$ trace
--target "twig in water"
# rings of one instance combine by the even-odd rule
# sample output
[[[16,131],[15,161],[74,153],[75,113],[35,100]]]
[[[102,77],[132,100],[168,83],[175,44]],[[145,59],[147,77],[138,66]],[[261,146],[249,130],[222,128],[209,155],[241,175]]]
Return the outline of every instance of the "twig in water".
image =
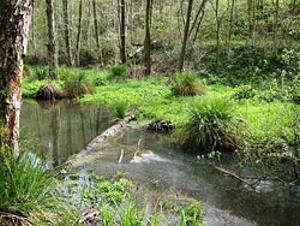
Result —
[[[121,149],[121,153],[119,159],[118,164],[121,164],[122,162],[122,160],[124,156],[124,149]]]
[[[247,185],[253,189],[255,189],[255,185],[259,182],[257,181],[253,183],[251,183],[244,179],[240,177],[236,174],[227,170],[224,169],[220,167],[214,166],[215,169],[234,178]]]

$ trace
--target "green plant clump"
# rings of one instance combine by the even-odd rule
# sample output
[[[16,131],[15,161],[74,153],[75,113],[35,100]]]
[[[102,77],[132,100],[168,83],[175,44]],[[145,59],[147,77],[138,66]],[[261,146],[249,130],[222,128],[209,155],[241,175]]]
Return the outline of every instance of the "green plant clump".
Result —
[[[83,96],[86,94],[90,94],[94,92],[94,86],[93,86],[91,81],[87,78],[86,74],[82,72],[78,72],[66,79],[65,86],[65,93],[67,97],[73,98]]]
[[[172,92],[174,95],[185,96],[194,96],[198,94],[205,94],[206,92],[205,88],[197,81],[197,74],[190,72],[182,72],[184,73],[179,73],[175,74],[171,81],[172,88]]]
[[[115,116],[120,119],[122,119],[126,116],[128,109],[128,104],[125,102],[118,102],[115,107]]]
[[[18,223],[12,225],[33,225],[26,222],[38,222],[45,218],[50,211],[54,215],[58,214],[62,209],[62,202],[60,202],[58,196],[54,194],[56,186],[54,174],[54,171],[46,169],[45,163],[39,159],[31,152],[24,152],[17,158],[13,156],[12,151],[7,148],[2,147],[0,151],[0,212],[1,210],[0,221],[6,225],[11,225],[12,222]]]
[[[237,149],[241,141],[241,137],[238,131],[241,120],[236,117],[235,111],[235,107],[232,102],[228,101],[223,98],[219,97],[210,97],[212,98],[200,99],[190,111],[189,118],[185,124],[180,128],[178,130],[176,134],[178,140],[181,144],[199,148],[199,149],[204,151],[223,150],[232,150]]]
[[[125,74],[127,71],[127,67],[123,65],[117,65],[113,66],[110,70],[111,70],[111,74],[113,78],[120,78],[125,75]]]

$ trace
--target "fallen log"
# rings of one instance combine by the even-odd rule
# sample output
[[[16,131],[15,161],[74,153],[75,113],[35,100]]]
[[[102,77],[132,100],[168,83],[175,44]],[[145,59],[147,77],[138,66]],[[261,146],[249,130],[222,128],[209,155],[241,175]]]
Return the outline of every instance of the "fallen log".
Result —
[[[131,113],[127,115],[127,116],[120,120],[115,124],[106,130],[101,134],[95,138],[87,145],[85,149],[84,149],[79,153],[77,157],[79,157],[83,155],[85,155],[92,150],[95,149],[99,148],[102,144],[103,145],[106,140],[113,137],[127,124],[131,121],[135,119],[135,114],[133,113]]]

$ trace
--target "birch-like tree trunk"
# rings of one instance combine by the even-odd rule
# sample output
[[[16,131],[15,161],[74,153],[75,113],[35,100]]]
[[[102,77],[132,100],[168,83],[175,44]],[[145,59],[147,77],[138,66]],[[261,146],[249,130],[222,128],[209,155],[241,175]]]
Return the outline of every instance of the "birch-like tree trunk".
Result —
[[[1,0],[0,3],[0,79],[0,106],[1,122],[5,132],[7,144],[11,147],[15,156],[17,156],[19,152],[19,148],[18,144],[19,138],[19,126],[21,102],[21,86],[23,71],[23,57],[25,56],[28,42],[28,30],[31,18],[32,10],[33,0],[14,1],[10,0]]]
[[[53,0],[46,0],[46,9],[48,25],[48,44],[49,64],[49,77],[52,79],[57,79],[58,77],[58,55],[57,50],[56,35],[55,24],[54,7]]]

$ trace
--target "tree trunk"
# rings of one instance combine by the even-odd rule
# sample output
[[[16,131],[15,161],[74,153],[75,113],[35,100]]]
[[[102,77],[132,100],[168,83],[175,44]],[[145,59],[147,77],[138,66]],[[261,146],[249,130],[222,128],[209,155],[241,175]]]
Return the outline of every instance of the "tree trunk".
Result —
[[[228,36],[228,44],[227,42],[228,48],[228,54],[230,51],[231,45],[232,33],[234,21],[234,12],[235,4],[235,0],[231,0],[230,9],[229,17],[229,21]],[[228,0],[228,4],[229,2],[230,0]]]
[[[96,4],[96,0],[93,0],[93,10],[94,22],[95,32],[95,36],[97,48],[98,58],[100,66],[103,67],[104,63],[103,62],[103,58],[102,51],[100,43],[98,30],[97,15]]]
[[[80,65],[80,40],[81,32],[82,16],[82,0],[80,0],[79,3],[79,11],[78,28],[77,34],[76,47],[76,62],[79,67]]]
[[[68,0],[62,0],[63,8],[64,27],[65,37],[65,41],[67,56],[67,60],[68,66],[73,66],[73,61],[71,45],[70,32],[70,28],[69,11],[69,7]]]
[[[184,35],[182,43],[181,52],[179,62],[179,71],[182,71],[183,69],[185,58],[186,49],[188,40],[190,24],[191,17],[193,4],[193,0],[189,0],[188,4],[188,8],[187,10],[185,26],[184,31]]]
[[[122,64],[126,63],[126,19],[125,4],[125,0],[120,0],[120,48],[120,56],[121,62]]]
[[[145,30],[144,50],[144,59],[145,71],[145,75],[149,75],[151,72],[151,32],[150,34],[151,26],[151,16],[152,0],[146,0],[146,8],[145,25],[146,25]]]
[[[21,103],[21,86],[23,71],[23,57],[25,56],[28,42],[28,30],[31,17],[33,0],[14,1],[6,0],[1,0],[0,5],[0,52],[0,104],[1,123],[5,131],[7,144],[11,147],[15,156],[17,156],[19,152],[18,139],[19,141],[19,123]]]
[[[56,35],[55,26],[54,7],[53,0],[46,0],[46,9],[48,24],[48,44],[49,64],[49,77],[52,79],[57,79],[58,77],[57,70],[58,72],[58,58],[57,54]]]
[[[215,14],[216,20],[216,48],[217,52],[216,65],[217,71],[219,67],[220,46],[220,34],[221,24],[221,20],[219,16],[219,2],[220,4],[219,0],[216,0]]]

